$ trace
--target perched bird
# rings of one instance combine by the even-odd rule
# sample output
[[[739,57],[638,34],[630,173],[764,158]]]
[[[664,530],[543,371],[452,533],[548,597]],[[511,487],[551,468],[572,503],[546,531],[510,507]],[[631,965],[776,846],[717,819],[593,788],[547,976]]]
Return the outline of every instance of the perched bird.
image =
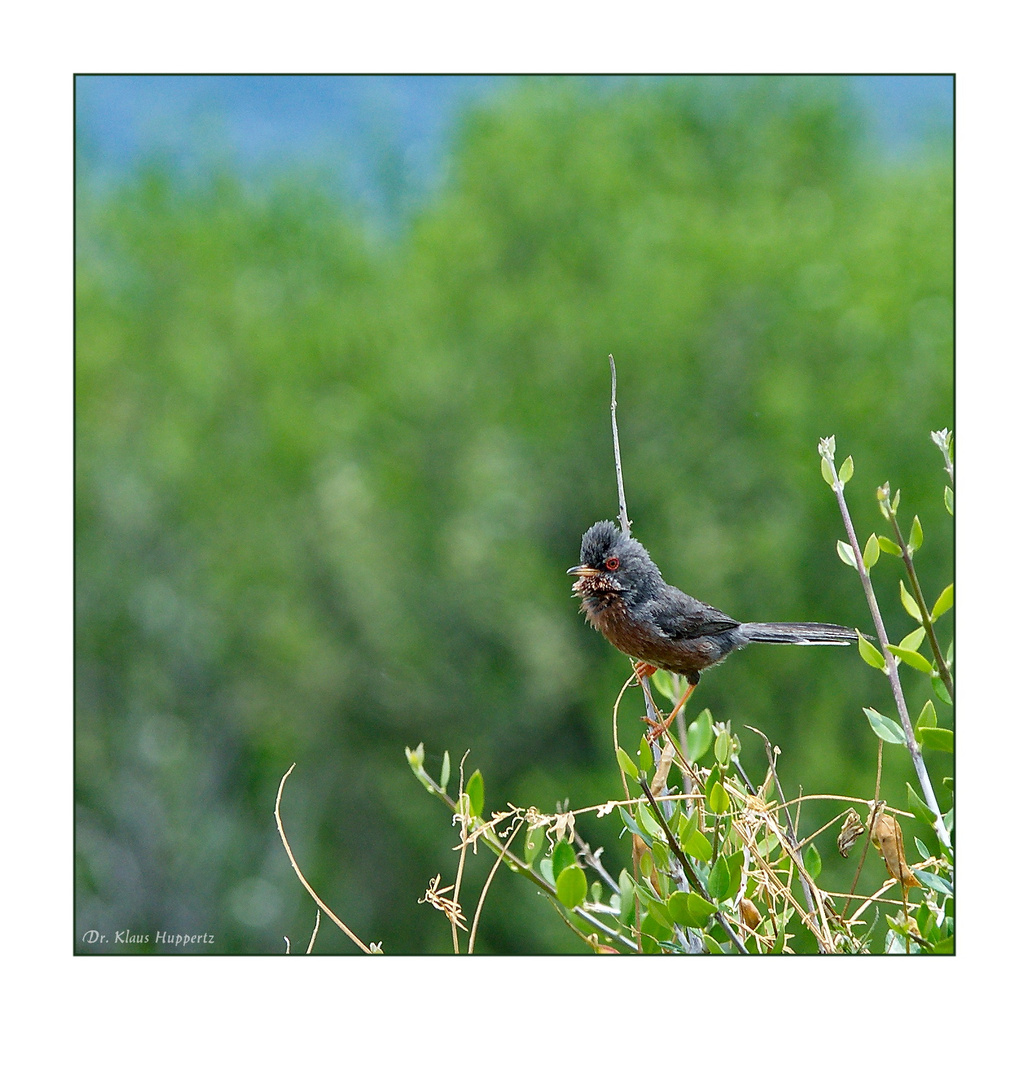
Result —
[[[756,641],[802,645],[846,645],[858,639],[854,629],[825,623],[741,622],[667,584],[644,546],[610,521],[596,522],[582,537],[580,564],[567,571],[578,578],[573,589],[590,624],[613,645],[636,661],[637,676],[644,678],[661,669],[685,676],[689,685],[679,704],[654,734],[663,732],[688,699],[704,670],[723,661],[732,652]]]

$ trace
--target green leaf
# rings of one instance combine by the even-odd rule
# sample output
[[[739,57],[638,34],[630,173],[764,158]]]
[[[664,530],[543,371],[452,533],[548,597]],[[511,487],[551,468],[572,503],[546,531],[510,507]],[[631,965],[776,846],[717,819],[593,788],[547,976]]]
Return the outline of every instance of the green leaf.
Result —
[[[699,894],[695,892],[691,892],[687,902],[691,915],[697,918],[701,918],[705,920],[717,910],[717,907]]]
[[[931,854],[925,844],[921,841],[919,837],[915,836],[913,839],[921,857],[924,860],[929,860],[932,858]]]
[[[901,547],[888,537],[880,535],[877,538],[879,546],[883,551],[895,556],[899,556],[903,553]]]
[[[894,516],[895,516],[899,507],[901,495],[899,488],[894,497],[891,505],[891,509]]]
[[[937,727],[937,716],[935,708],[931,699],[927,700],[916,721],[915,726],[915,732],[916,740],[921,742],[921,732],[927,729],[933,729]]]
[[[833,487],[835,482],[833,476],[832,469],[827,458],[823,457],[821,460],[821,473],[826,483],[831,487]]]
[[[541,825],[529,830],[525,837],[524,850],[524,861],[530,866],[532,866],[536,858],[540,853],[544,846],[546,838],[546,830],[545,826]]]
[[[853,568],[857,569],[857,562],[851,545],[842,541],[837,541],[837,552],[840,559],[847,565]]]
[[[879,558],[880,554],[880,546],[876,534],[872,533],[869,537],[863,551],[863,560],[866,568],[870,569],[875,565]]]
[[[932,948],[933,954],[944,954],[951,955],[955,952],[954,939],[954,935],[952,935],[935,943]]]
[[[687,757],[692,762],[698,762],[709,749],[713,741],[712,713],[706,707],[687,728]]]
[[[552,855],[553,872],[556,878],[559,877],[563,870],[577,863],[574,847],[568,841],[561,841],[555,845]]]
[[[952,488],[946,485],[944,493],[944,498],[945,506],[951,516],[954,516],[954,492]]]
[[[923,540],[923,533],[917,513],[913,520],[908,542],[909,551],[912,553],[916,551],[921,547]]]
[[[567,908],[575,908],[584,901],[587,894],[587,882],[585,873],[581,867],[574,865],[567,867],[558,874],[556,880],[556,889],[559,901]]]
[[[918,651],[925,637],[925,631],[923,627],[919,626],[914,630],[903,638],[899,644],[901,649]]]
[[[480,771],[476,770],[468,780],[465,790],[469,798],[471,814],[475,817],[481,817],[484,804],[484,780]]]
[[[653,918],[648,915],[641,922],[641,943],[642,952],[646,955],[658,955],[662,953],[662,948],[659,939],[667,938],[667,933]]]
[[[688,898],[689,894],[683,891],[675,891],[668,898],[666,903],[668,912],[670,916],[676,924],[683,925],[690,925],[685,920],[689,918],[688,907]]]
[[[732,746],[730,732],[723,727],[715,738],[714,745],[714,753],[716,761],[722,766],[726,766],[729,762]]]
[[[644,837],[649,842],[664,835],[663,830],[648,807],[641,802],[637,807],[636,819],[639,826],[643,831]]]
[[[933,667],[929,661],[919,653],[913,650],[908,649],[904,649],[898,646],[889,645],[889,648],[892,654],[905,663],[919,671],[931,675],[933,671]]]
[[[822,869],[822,861],[820,855],[816,846],[812,843],[806,847],[804,855],[804,865],[807,872],[812,880],[816,880]]]
[[[865,662],[871,666],[880,670],[886,670],[886,663],[884,658],[880,652],[875,648],[867,638],[859,632],[858,639],[858,650],[861,657]]]
[[[680,845],[685,845],[688,841],[690,837],[699,827],[698,819],[699,815],[698,811],[694,810],[693,812],[684,812],[680,817],[676,831]]]
[[[672,930],[674,921],[668,910],[666,904],[656,899],[649,899],[647,907],[648,914],[666,930]]]
[[[770,950],[769,951],[771,955],[783,955],[786,938],[786,930],[785,919],[780,924],[777,935]]]
[[[704,864],[710,863],[713,855],[713,848],[705,833],[696,828],[681,845],[686,854]]]
[[[660,941],[668,939],[668,933],[649,913],[641,922],[641,945],[643,953],[649,955],[656,955],[662,952]]]
[[[952,583],[943,590],[935,603],[931,612],[931,619],[934,623],[938,618],[952,607],[954,602],[954,585]]]
[[[770,861],[773,854],[780,845],[779,839],[773,834],[769,834],[757,842],[756,850],[766,861]]]
[[[902,579],[899,583],[901,603],[909,615],[917,621],[921,622],[921,612],[915,599],[908,591]]]
[[[632,926],[635,918],[635,887],[631,876],[624,867],[619,873],[619,919],[623,926]]]
[[[945,752],[953,754],[954,750],[954,732],[950,729],[938,727],[924,730],[922,738],[922,744],[925,749]]]
[[[651,686],[675,705],[679,700],[675,693],[673,685],[672,676],[669,672],[659,669],[650,677]]]
[[[730,873],[730,881],[729,896],[735,896],[740,888],[742,877],[742,873],[744,858],[744,852],[742,848],[726,856],[726,860]]]
[[[676,891],[667,900],[668,913],[677,925],[694,928],[700,928],[706,925],[711,914],[717,909],[698,894],[694,892],[687,893],[682,891]]]
[[[652,845],[651,851],[656,868],[660,871],[668,871],[670,863],[671,852],[668,844],[662,840],[655,840]]]
[[[649,843],[650,839],[642,830],[634,819],[625,808],[619,805],[618,809],[626,828],[633,834],[638,836]]]
[[[638,777],[639,773],[636,765],[625,750],[619,746],[616,749],[616,758],[623,771],[629,775],[635,781]]]
[[[953,889],[950,883],[940,876],[928,870],[914,869],[912,872],[922,885],[929,889],[933,890],[946,896],[953,896]]]
[[[928,825],[933,825],[935,822],[935,816],[929,807],[920,797],[909,782],[906,784],[907,792],[907,801],[908,809],[918,818]]]
[[[431,793],[435,793],[435,784],[424,768],[424,744],[420,743],[415,750],[405,747],[406,756],[413,773],[426,790]]]
[[[727,899],[730,894],[731,882],[731,874],[724,855],[719,855],[709,874],[708,883],[708,891],[713,898],[719,900]]]
[[[883,741],[903,745],[906,741],[903,731],[896,722],[871,708],[863,708],[864,711],[875,734]]]
[[[445,793],[450,778],[451,766],[449,751],[444,751],[442,769],[441,773],[440,786]]]
[[[931,680],[933,688],[938,698],[948,704],[953,704],[951,696],[947,689],[946,685],[939,675],[932,675]]]
[[[841,484],[845,485],[852,478],[854,471],[854,465],[852,456],[848,456],[841,465],[838,472]]]
[[[731,808],[731,802],[728,795],[720,782],[716,781],[708,788],[706,799],[708,807],[713,813],[720,814],[728,812]]]

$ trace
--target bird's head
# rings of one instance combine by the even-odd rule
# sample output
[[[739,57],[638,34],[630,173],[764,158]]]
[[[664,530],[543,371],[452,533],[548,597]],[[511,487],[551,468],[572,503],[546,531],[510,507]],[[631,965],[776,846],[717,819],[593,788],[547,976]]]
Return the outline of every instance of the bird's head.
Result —
[[[581,597],[600,594],[621,594],[628,602],[647,598],[662,581],[660,572],[641,543],[623,533],[612,521],[600,521],[591,526],[583,536],[580,553],[580,564],[569,569],[568,574],[578,576],[572,591]]]

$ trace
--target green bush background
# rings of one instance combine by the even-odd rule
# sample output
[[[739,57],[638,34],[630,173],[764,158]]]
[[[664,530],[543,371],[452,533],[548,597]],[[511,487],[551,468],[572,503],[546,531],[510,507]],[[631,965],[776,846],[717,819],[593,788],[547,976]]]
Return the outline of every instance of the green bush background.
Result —
[[[76,502],[76,931],[214,933],[218,953],[277,952],[307,942],[314,910],[286,862],[271,815],[278,778],[296,760],[282,808],[293,847],[311,883],[359,935],[396,954],[450,951],[449,925],[418,898],[435,872],[452,881],[455,838],[446,812],[412,778],[402,751],[423,741],[436,774],[445,748],[485,774],[487,807],[600,803],[620,793],[611,742],[611,707],[629,663],[582,623],[565,576],[586,526],[617,513],[608,410],[608,352],[619,362],[619,415],[627,494],[635,532],[673,583],[741,618],[834,620],[871,630],[857,578],[834,552],[843,530],[815,450],[828,433],[857,466],[847,492],[861,538],[884,528],[873,493],[885,479],[902,492],[902,518],[918,510],[927,538],[918,558],[929,603],[953,577],[952,526],[943,509],[941,460],[928,431],[953,424],[953,181],[949,148],[886,164],[867,153],[862,121],[834,80],[762,78],[595,84],[529,79],[463,119],[442,188],[391,232],[374,225],[316,172],[286,169],[255,184],[222,167],[195,181],[157,160],[118,185],[96,185],[80,170],[77,225]],[[754,647],[705,677],[691,707],[733,721],[751,774],[763,774],[764,748],[742,725],[759,726],[780,748],[785,790],[872,796],[876,743],[860,707],[893,714],[886,681],[848,650]],[[494,883],[478,935],[480,952],[582,951],[529,884],[504,871]],[[897,561],[884,557],[874,572],[892,641],[913,627],[897,598]],[[630,859],[616,821],[583,816],[578,825],[615,872]],[[902,807],[911,769],[904,748],[886,746],[886,796]],[[853,871],[825,836],[822,885],[846,889]],[[622,744],[633,752],[642,729],[637,690],[621,709]],[[491,861],[483,856],[468,868],[463,899],[471,906]],[[929,694],[928,679],[905,670],[914,712]],[[326,923],[317,951],[354,951]],[[801,835],[833,814],[806,809]],[[935,777],[953,771],[941,754],[928,756]],[[883,867],[869,864],[863,882],[874,889]]]

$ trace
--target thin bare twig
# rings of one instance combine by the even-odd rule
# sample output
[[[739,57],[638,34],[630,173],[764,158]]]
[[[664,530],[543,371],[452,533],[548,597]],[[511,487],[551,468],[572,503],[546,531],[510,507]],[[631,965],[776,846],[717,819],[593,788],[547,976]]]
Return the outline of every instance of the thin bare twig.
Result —
[[[630,534],[630,522],[628,517],[623,482],[616,414],[616,386],[617,380],[615,362],[612,354],[609,354],[609,359],[611,374],[611,414],[613,441],[619,502],[619,518],[622,531],[627,538]]]
[[[780,803],[786,815],[786,835],[793,848],[797,848],[797,837],[793,821],[777,773],[775,758],[770,742],[765,734],[757,728],[747,725],[748,729],[753,731],[761,737],[764,743],[766,755],[779,797]],[[801,885],[808,910],[813,916],[816,908],[815,900],[806,878],[801,874]],[[820,952],[824,951],[822,943],[819,937],[815,935],[817,944]],[[800,802],[798,802],[798,816]]]
[[[467,953],[473,955],[478,922],[485,898],[496,872],[503,863],[506,855],[523,822],[519,821],[511,830],[511,834],[499,854],[483,886],[473,919]]]
[[[676,837],[669,827],[642,773],[639,780],[645,796],[653,809],[655,818],[663,829],[670,848],[681,866],[693,890],[709,903],[711,899],[699,878],[694,868],[679,845]],[[716,909],[715,916],[734,945],[741,954],[747,954],[745,946],[721,911]]]
[[[299,867],[294,856],[285,834],[280,815],[280,805],[285,783],[295,767],[295,761],[282,777],[279,785],[274,808],[274,815],[278,831],[290,862],[298,878],[320,909],[325,912],[340,929],[366,954],[371,954],[375,951],[360,940],[335,914],[321,899],[306,879]]]
[[[509,852],[503,857],[510,869],[532,881],[536,888],[557,906],[561,904],[557,899],[555,887],[521,859]],[[595,930],[612,939],[636,951],[636,944],[622,935],[616,930],[606,925],[582,907],[577,907],[571,910]],[[416,774],[423,786],[453,812],[458,811],[458,805],[424,769],[418,768]],[[476,830],[476,834],[495,854],[499,854],[504,846],[495,835],[489,822],[482,829]],[[601,804],[593,809],[606,809],[606,804]]]
[[[613,354],[608,354],[611,373],[611,416],[614,454],[619,502],[619,523],[624,536],[629,537],[631,523],[628,517],[624,488],[616,414],[617,410],[616,390],[617,384],[616,368]],[[639,679],[643,691],[648,718],[655,724],[659,723],[659,716],[653,701],[649,679],[645,677]],[[658,748],[652,747],[656,765],[659,757]]]
[[[320,910],[316,907],[316,916],[315,923],[306,953],[308,956],[312,953],[315,941],[317,937],[320,926]]]
[[[466,812],[470,815],[470,799],[464,796],[464,763],[470,751],[465,751],[459,766],[459,786],[458,813],[461,829],[461,843],[458,868],[454,886],[453,902],[458,905],[467,849],[468,827],[468,821]],[[455,955],[460,954],[458,935],[458,928],[455,922],[451,919],[453,946]]]

